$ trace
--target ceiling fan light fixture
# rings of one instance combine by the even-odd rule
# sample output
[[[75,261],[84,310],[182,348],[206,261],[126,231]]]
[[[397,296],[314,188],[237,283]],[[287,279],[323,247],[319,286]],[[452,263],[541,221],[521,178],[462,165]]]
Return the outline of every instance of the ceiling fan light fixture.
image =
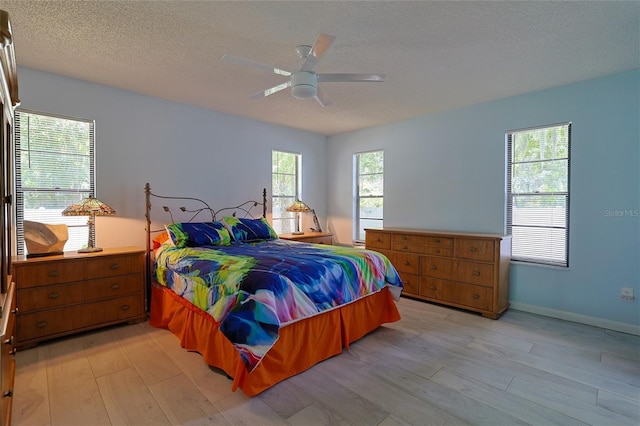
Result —
[[[317,74],[310,72],[294,72],[291,77],[291,91],[293,96],[298,99],[307,99],[315,97],[317,94]]]

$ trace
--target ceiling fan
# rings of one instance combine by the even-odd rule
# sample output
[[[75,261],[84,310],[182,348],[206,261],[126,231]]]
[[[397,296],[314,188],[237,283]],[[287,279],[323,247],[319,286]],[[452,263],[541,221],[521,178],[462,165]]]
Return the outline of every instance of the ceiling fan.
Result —
[[[289,71],[263,64],[247,59],[230,55],[223,55],[222,60],[250,66],[268,71],[278,75],[290,77],[289,81],[255,93],[250,98],[257,99],[266,97],[290,87],[292,95],[298,99],[305,99],[314,98],[323,107],[331,104],[321,87],[318,86],[318,82],[384,82],[385,74],[328,73],[317,73],[313,70],[330,48],[336,36],[321,33],[317,37],[313,45],[300,45],[295,49],[302,61],[300,71]]]

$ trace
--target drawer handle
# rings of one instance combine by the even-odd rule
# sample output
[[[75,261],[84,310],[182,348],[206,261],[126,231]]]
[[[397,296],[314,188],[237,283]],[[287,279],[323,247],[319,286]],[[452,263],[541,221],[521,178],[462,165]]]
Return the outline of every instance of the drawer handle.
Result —
[[[473,271],[473,275],[476,276],[480,276],[481,272],[480,274],[480,271]]]
[[[435,249],[435,253],[440,253],[440,249]]]
[[[437,268],[437,266],[432,264],[430,266],[431,271],[432,270],[436,270]]]
[[[48,274],[49,277],[57,277],[59,274],[57,270],[52,270],[54,271],[49,271]]]
[[[36,322],[36,327],[42,329],[42,328],[46,328],[48,325],[49,324],[45,321],[41,321],[37,323]]]
[[[49,300],[50,299],[53,300],[58,298],[59,296],[59,294],[55,292],[48,295]]]
[[[5,340],[4,343],[8,345],[13,346],[13,341],[14,337],[12,335],[11,337]]]
[[[408,266],[409,264],[410,266],[410,262],[405,260],[403,263],[403,264]]]
[[[119,268],[119,264],[112,264],[110,268],[113,270],[118,270]]]
[[[432,286],[429,287],[431,291],[432,290],[436,290],[436,287],[432,285]]]
[[[127,304],[123,305],[119,308],[123,311],[128,311],[130,308],[131,307]]]
[[[435,239],[434,242],[434,243],[439,244],[440,242],[440,240],[439,239]]]
[[[376,242],[382,242],[382,241],[379,237],[378,239],[377,237]]]
[[[3,394],[3,397],[12,397],[13,395],[13,391],[12,389]]]
[[[407,236],[403,236],[403,240],[406,241],[409,239]]]
[[[470,250],[472,252],[477,252],[478,249],[475,247],[470,247],[469,251]]]
[[[406,250],[408,249],[408,246],[404,245],[406,246],[403,246],[403,249]]]
[[[474,294],[476,293],[472,294],[472,298],[474,299],[478,299],[480,298],[479,294]]]
[[[120,284],[119,283],[115,283],[111,285],[111,288],[115,290],[115,289],[119,289],[120,288]]]

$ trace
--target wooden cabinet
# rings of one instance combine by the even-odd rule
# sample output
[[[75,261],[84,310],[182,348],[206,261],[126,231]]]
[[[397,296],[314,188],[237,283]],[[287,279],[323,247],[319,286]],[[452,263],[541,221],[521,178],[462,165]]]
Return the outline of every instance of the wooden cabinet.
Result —
[[[291,240],[310,243],[320,244],[324,244],[333,245],[333,234],[328,232],[307,232],[303,234],[282,234],[278,236],[282,239]]]
[[[404,286],[403,295],[453,306],[479,312],[485,317],[496,319],[509,307],[509,267],[511,252],[511,237],[502,235],[416,230],[397,228],[380,230],[366,229],[366,248],[378,251],[386,255],[397,269],[403,281]]]
[[[43,340],[117,323],[140,321],[146,319],[144,286],[144,250],[136,247],[106,249],[96,253],[67,252],[62,255],[27,259],[23,256],[14,259],[12,273],[16,284],[18,313],[17,314],[16,347],[26,347]]]
[[[15,291],[15,284],[10,282],[7,292],[0,295],[0,388],[2,400],[0,404],[0,425],[11,425],[11,413],[15,373],[14,345],[15,315],[16,302]]]

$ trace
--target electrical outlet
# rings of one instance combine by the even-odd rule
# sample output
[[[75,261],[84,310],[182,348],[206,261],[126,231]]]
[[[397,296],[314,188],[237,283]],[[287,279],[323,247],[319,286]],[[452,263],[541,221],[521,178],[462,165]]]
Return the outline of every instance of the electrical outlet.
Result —
[[[621,300],[629,302],[633,301],[635,299],[633,293],[633,288],[622,288],[620,294],[620,296]]]

